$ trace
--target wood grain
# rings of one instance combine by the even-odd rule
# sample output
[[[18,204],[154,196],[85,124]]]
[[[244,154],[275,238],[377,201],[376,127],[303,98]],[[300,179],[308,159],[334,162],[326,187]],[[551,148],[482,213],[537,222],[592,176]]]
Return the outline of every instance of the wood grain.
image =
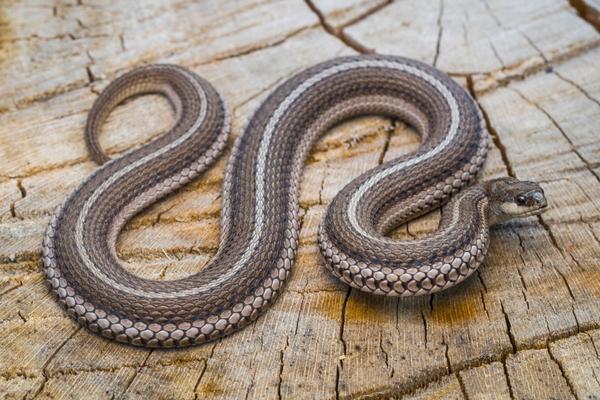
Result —
[[[188,0],[152,0],[148,2],[43,0],[28,2],[7,0],[0,9],[0,249],[0,398],[186,398],[329,399],[338,398],[577,399],[600,397],[600,165],[600,38],[596,0],[535,0],[524,2],[435,0],[426,7],[419,1],[351,0],[197,2]],[[96,167],[86,153],[82,132],[87,112],[101,89],[114,77],[136,65],[152,62],[183,64],[211,81],[224,96],[234,115],[234,137],[272,89],[299,70],[332,57],[370,50],[416,58],[445,70],[476,97],[494,140],[483,178],[508,175],[542,181],[552,208],[542,216],[494,227],[490,252],[477,274],[458,287],[430,297],[397,300],[370,297],[348,289],[325,272],[316,244],[316,231],[327,204],[344,185],[361,172],[418,147],[418,135],[400,121],[371,116],[341,124],[319,141],[308,159],[301,190],[302,226],[299,254],[290,283],[273,308],[250,327],[223,340],[200,347],[174,351],[155,351],[122,346],[86,333],[65,317],[45,288],[39,267],[41,237],[53,209]],[[118,252],[132,272],[153,279],[176,279],[201,270],[218,247],[221,182],[227,154],[204,176],[135,217],[120,236]],[[144,96],[118,107],[109,119],[100,142],[113,157],[158,135],[174,121],[167,102],[159,96]],[[439,211],[395,230],[394,237],[417,238],[437,228]]]

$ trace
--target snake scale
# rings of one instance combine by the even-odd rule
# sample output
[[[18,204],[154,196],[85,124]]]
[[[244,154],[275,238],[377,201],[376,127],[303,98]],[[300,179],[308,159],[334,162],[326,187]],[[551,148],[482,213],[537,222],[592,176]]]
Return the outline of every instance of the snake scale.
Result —
[[[469,276],[481,263],[489,244],[488,225],[513,217],[537,214],[547,206],[542,189],[536,184],[507,177],[471,185],[484,162],[488,139],[478,108],[471,96],[444,73],[417,61],[393,56],[370,55],[337,58],[311,67],[284,82],[262,103],[234,144],[225,173],[222,201],[220,244],[217,253],[203,271],[180,280],[154,282],[131,274],[122,266],[115,249],[119,232],[133,215],[194,179],[213,163],[225,147],[230,130],[230,116],[223,100],[211,84],[187,69],[171,65],[151,65],[137,68],[119,77],[100,94],[88,116],[85,138],[92,158],[102,165],[65,200],[51,218],[43,243],[43,265],[51,289],[72,318],[102,336],[138,346],[157,347],[188,346],[219,338],[248,325],[273,303],[290,274],[298,246],[299,226],[298,194],[303,165],[313,143],[327,130],[347,119],[363,115],[382,115],[405,121],[419,132],[423,141],[416,152],[385,163],[355,178],[331,202],[319,228],[319,244],[327,267],[337,278],[357,289],[379,295],[406,296],[429,294],[454,286]],[[166,96],[176,112],[175,126],[158,138],[111,161],[97,143],[98,132],[112,109],[129,97],[155,92]],[[405,242],[385,236],[395,227],[445,204],[439,229],[426,238]]]

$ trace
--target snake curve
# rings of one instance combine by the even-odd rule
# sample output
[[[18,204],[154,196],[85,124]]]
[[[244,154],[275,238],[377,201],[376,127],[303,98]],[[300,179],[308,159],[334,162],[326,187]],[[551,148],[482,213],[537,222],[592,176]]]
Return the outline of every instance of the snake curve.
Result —
[[[217,159],[227,143],[231,122],[223,100],[211,84],[186,69],[171,65],[148,65],[129,72],[116,79],[100,94],[88,116],[85,137],[91,156],[102,165],[75,190],[52,215],[43,243],[43,262],[48,284],[67,313],[82,325],[106,337],[141,347],[182,347],[219,338],[248,325],[274,302],[290,273],[298,245],[299,227],[298,193],[304,162],[315,140],[338,123],[357,116],[376,114],[400,119],[415,127],[423,139],[418,151],[383,164],[360,175],[339,192],[328,207],[319,229],[319,243],[327,268],[342,281],[362,291],[391,296],[426,295],[458,284],[480,265],[488,246],[487,200],[481,188],[470,184],[484,163],[488,139],[477,106],[469,94],[445,74],[423,63],[396,56],[365,55],[338,58],[313,66],[284,82],[263,102],[235,142],[225,172],[222,201],[220,248],[203,271],[179,280],[157,282],[136,276],[123,269],[115,250],[118,233],[133,215],[197,177]],[[130,96],[157,92],[167,97],[176,112],[176,124],[162,136],[111,161],[98,145],[97,134],[112,109]],[[396,226],[448,203],[437,231],[427,238],[408,241],[392,240],[385,235]]]

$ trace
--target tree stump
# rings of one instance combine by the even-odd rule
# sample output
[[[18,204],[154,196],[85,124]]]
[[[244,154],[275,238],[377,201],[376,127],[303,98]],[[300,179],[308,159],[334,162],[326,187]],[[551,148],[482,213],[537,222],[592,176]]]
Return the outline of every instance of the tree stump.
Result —
[[[0,397],[9,398],[344,399],[348,398],[465,399],[600,399],[600,67],[599,3],[595,0],[461,1],[375,0],[261,0],[228,1],[154,0],[144,2],[79,0],[5,1],[0,11],[0,343]],[[368,116],[336,127],[316,144],[306,165],[301,190],[302,228],[299,252],[290,282],[274,306],[251,326],[224,339],[198,347],[170,351],[133,348],[108,341],[81,329],[60,310],[45,286],[40,262],[42,234],[53,210],[95,167],[84,146],[83,127],[91,104],[107,83],[132,67],[155,62],[180,64],[213,82],[233,111],[235,138],[258,105],[278,84],[302,69],[332,57],[370,51],[413,57],[442,69],[470,91],[482,109],[493,142],[483,178],[508,175],[542,182],[552,207],[546,214],[494,227],[488,257],[476,274],[455,288],[427,297],[401,299],[366,296],[339,283],[324,270],[316,242],[316,229],[327,204],[346,183],[364,171],[416,148],[419,137],[400,121]],[[217,249],[224,155],[208,173],[132,219],[119,238],[118,253],[132,272],[151,279],[172,280],[200,271]],[[174,120],[167,102],[159,96],[143,96],[119,106],[109,119],[100,142],[113,157],[162,133]],[[400,228],[393,234],[400,238],[422,237],[436,228],[439,211]]]

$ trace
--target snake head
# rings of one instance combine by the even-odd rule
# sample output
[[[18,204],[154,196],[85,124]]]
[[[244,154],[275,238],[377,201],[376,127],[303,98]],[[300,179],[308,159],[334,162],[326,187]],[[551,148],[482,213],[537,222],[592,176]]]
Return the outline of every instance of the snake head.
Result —
[[[513,218],[521,218],[540,214],[546,210],[548,206],[544,191],[538,183],[530,181],[523,181],[510,177],[505,177],[484,182],[483,186],[487,193],[489,201],[489,210],[490,224],[500,223]]]

